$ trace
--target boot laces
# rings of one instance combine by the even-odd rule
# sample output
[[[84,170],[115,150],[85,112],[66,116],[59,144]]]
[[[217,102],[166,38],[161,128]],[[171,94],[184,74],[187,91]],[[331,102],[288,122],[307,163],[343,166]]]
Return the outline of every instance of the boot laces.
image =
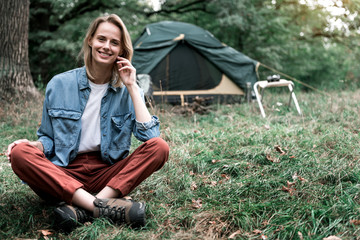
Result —
[[[105,216],[112,220],[112,221],[121,223],[125,222],[125,207],[123,206],[119,206],[117,207],[115,206],[111,208],[110,206],[107,206],[99,208],[99,211],[100,215]]]
[[[82,223],[86,222],[90,220],[90,217],[88,213],[83,209],[77,208],[77,207],[75,208],[76,212],[77,220],[78,222],[82,222]]]

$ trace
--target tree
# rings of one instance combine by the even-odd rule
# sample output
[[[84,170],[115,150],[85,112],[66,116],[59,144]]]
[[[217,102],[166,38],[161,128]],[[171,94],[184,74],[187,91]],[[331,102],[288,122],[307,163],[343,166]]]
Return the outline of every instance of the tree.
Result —
[[[30,72],[28,53],[28,28],[29,6],[29,0],[4,0],[0,5],[0,23],[1,21],[0,34],[0,100],[9,101],[19,98],[28,97],[35,97],[39,94],[34,85]]]

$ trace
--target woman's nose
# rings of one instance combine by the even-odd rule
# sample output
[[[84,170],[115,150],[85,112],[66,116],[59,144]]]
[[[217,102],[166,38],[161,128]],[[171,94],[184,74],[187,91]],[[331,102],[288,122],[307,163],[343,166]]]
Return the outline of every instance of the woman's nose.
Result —
[[[110,45],[110,41],[105,41],[104,46],[103,47],[107,49],[109,49]]]

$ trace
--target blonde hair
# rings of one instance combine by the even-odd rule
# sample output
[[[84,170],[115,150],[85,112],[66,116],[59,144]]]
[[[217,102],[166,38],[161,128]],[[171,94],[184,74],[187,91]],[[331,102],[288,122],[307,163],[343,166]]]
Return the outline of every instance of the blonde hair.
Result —
[[[98,17],[91,23],[88,29],[85,37],[83,41],[83,45],[78,57],[83,57],[84,62],[86,69],[87,75],[90,80],[94,80],[93,70],[92,63],[92,57],[91,48],[89,45],[89,40],[94,37],[94,35],[99,25],[104,22],[108,22],[113,24],[117,26],[120,30],[121,35],[120,38],[121,52],[122,50],[121,56],[131,61],[133,56],[133,48],[130,35],[128,32],[126,27],[120,17],[115,14],[110,14],[110,15]],[[112,72],[111,82],[114,87],[118,87],[122,86],[122,82],[118,74],[118,69],[115,63]]]

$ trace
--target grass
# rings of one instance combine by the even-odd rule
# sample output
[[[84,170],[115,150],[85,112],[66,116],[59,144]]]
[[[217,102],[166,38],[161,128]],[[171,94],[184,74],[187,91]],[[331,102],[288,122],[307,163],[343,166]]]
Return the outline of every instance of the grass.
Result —
[[[148,224],[142,229],[136,230],[121,226],[114,226],[105,220],[99,219],[90,225],[82,226],[67,235],[57,231],[53,221],[52,207],[42,201],[14,175],[5,156],[0,156],[0,239],[28,238],[35,239],[236,239],[322,239],[331,235],[346,239],[360,239],[360,195],[360,133],[359,105],[360,91],[331,92],[332,98],[314,93],[296,93],[304,115],[298,116],[294,107],[289,108],[276,102],[287,103],[289,97],[281,92],[266,92],[266,120],[261,117],[256,101],[250,104],[212,105],[208,114],[175,114],[177,107],[158,105],[151,111],[161,118],[162,137],[169,143],[171,150],[169,162],[130,194],[135,200],[147,202]],[[41,103],[27,102],[19,105],[5,105],[0,114],[0,150],[4,153],[8,144],[19,138],[36,139],[36,132],[41,114]],[[42,230],[47,230],[52,233],[46,236]],[[140,144],[134,138],[134,148]]]

